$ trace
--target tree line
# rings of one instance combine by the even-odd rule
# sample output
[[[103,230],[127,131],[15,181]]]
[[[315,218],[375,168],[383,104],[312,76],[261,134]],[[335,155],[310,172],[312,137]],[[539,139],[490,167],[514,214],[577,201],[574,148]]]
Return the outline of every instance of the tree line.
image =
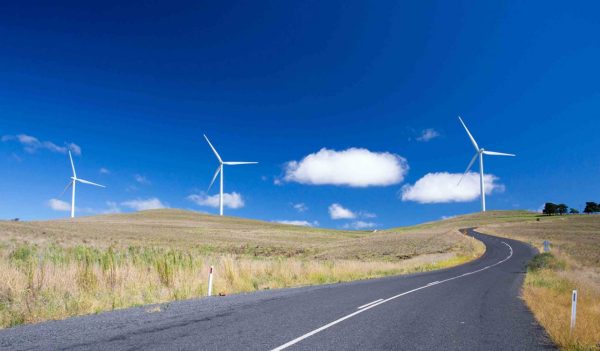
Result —
[[[563,215],[568,213],[573,214],[579,214],[580,212],[576,208],[572,208],[563,203],[559,204],[555,204],[550,202],[546,202],[544,207],[543,214],[548,215]],[[600,204],[595,202],[586,202],[585,208],[583,212],[587,214],[597,213],[600,212]]]

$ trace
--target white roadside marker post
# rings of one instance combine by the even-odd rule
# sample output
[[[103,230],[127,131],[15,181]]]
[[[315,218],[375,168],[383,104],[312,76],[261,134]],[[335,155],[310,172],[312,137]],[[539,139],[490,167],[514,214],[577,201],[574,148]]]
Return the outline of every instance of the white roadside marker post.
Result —
[[[208,296],[212,296],[212,292],[213,278],[213,271],[214,267],[212,266],[210,266],[209,276],[208,285]]]
[[[572,293],[572,306],[571,313],[570,330],[570,334],[572,334],[576,324],[576,320],[577,300],[577,290],[573,290]]]

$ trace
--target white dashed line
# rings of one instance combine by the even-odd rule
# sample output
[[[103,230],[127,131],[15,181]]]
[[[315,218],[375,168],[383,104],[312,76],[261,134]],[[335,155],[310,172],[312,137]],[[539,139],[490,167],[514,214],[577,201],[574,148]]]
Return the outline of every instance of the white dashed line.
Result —
[[[373,301],[358,307],[357,309],[361,309],[378,302],[383,301],[383,299],[380,299]]]
[[[432,286],[442,284],[457,279],[483,271],[503,263],[510,259],[513,254],[513,250],[511,246],[505,242],[501,242],[508,247],[510,251],[508,256],[502,260],[480,269],[443,280],[434,282],[428,284],[402,293],[398,294],[386,299],[381,299],[359,307],[359,310],[340,318],[325,325],[301,336],[271,350],[272,351],[278,351],[283,350],[307,338],[333,326],[368,310],[376,307],[390,301],[409,294]]]

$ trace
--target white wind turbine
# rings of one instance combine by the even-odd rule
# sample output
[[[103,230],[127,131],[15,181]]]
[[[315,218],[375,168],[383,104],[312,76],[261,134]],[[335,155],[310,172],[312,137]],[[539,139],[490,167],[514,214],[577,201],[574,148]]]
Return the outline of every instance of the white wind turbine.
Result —
[[[459,120],[465,129],[476,151],[476,153],[468,165],[466,170],[459,181],[458,184],[461,182],[464,177],[470,170],[474,163],[477,158],[479,158],[480,170],[480,191],[482,212],[486,212],[485,193],[484,174],[483,159],[483,155],[498,156],[516,156],[515,154],[511,154],[492,151],[488,151],[483,148],[480,148],[474,138],[471,134],[463,121],[459,115]]]
[[[210,184],[207,191],[211,188],[215,181],[218,174],[220,174],[220,189],[219,206],[220,210],[219,212],[222,217],[223,215],[223,177],[224,165],[233,165],[256,164],[259,162],[230,162],[232,161],[224,162],[218,153],[209,140],[205,134],[204,137],[217,158],[219,162],[219,164]]]
[[[69,183],[63,191],[61,195],[68,190],[69,187],[72,187],[72,193],[71,214],[71,218],[75,218],[75,200],[76,182],[85,183],[83,184],[88,184],[100,187],[105,188],[105,186],[98,184],[82,179],[77,178],[75,169],[73,161],[70,150],[69,152],[68,152],[72,168],[73,174]]]

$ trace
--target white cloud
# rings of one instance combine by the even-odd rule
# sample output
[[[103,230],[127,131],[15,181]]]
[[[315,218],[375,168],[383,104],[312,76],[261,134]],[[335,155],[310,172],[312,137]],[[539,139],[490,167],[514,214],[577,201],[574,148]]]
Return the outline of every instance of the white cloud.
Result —
[[[328,209],[329,210],[329,214],[332,219],[352,219],[356,217],[355,213],[339,204],[335,203],[331,205],[330,205]]]
[[[415,139],[418,140],[416,141],[427,142],[431,140],[440,136],[439,132],[432,128],[430,128],[422,130],[421,134]]]
[[[299,226],[312,227],[319,224],[317,223],[319,222],[314,222],[312,223],[305,220],[277,220],[273,222],[283,224]]]
[[[316,153],[309,154],[300,161],[291,161],[285,164],[284,181],[315,185],[340,185],[353,187],[386,186],[402,182],[409,168],[406,159],[398,155],[387,152],[372,152],[363,148],[352,148],[341,151],[331,150],[324,148]]]
[[[403,185],[401,192],[401,197],[403,201],[415,201],[421,203],[437,203],[460,202],[466,202],[474,200],[480,196],[479,179],[479,174],[474,172],[467,173],[460,184],[458,184],[462,174],[456,173],[439,172],[437,173],[429,173],[420,179],[413,185]],[[484,178],[486,188],[485,193],[500,192],[504,190],[504,186],[498,183],[498,177],[487,173]]]
[[[77,155],[81,155],[81,147],[74,143],[64,143],[65,146],[60,146],[50,141],[41,141],[36,137],[24,134],[19,134],[14,136],[12,135],[5,135],[1,137],[2,142],[15,141],[19,143],[23,146],[25,151],[29,153],[35,153],[39,149],[46,149],[53,152],[62,153],[67,153],[68,150],[71,150],[73,154]]]
[[[105,214],[111,214],[120,213],[121,211],[121,210],[117,203],[112,201],[108,201],[106,202],[107,208],[105,209],[100,211],[100,213]]]
[[[138,199],[126,201],[121,203],[121,205],[138,211],[144,210],[157,209],[166,208],[167,206],[161,202],[159,198],[150,198],[146,199]]]
[[[47,203],[47,204],[52,210],[57,211],[70,211],[71,209],[71,204],[61,200],[52,198]]]
[[[308,206],[306,204],[302,203],[295,203],[297,204],[292,204],[293,208],[300,213],[304,212],[308,210]]]
[[[102,174],[109,174],[111,173],[110,170],[109,170],[106,168],[103,167],[99,169],[99,172]]]
[[[217,208],[219,207],[219,194],[209,196],[203,193],[199,194],[193,194],[188,196],[187,199],[201,206],[205,206]],[[235,209],[244,207],[244,202],[241,194],[235,192],[231,193],[223,193],[223,205],[228,208]]]
[[[148,178],[144,176],[139,174],[135,174],[134,177],[135,181],[139,183],[139,184],[150,185],[151,183]]]
[[[68,143],[67,146],[69,150],[71,150],[72,153],[76,155],[81,155],[81,147],[78,145],[74,143]]]
[[[378,216],[375,214],[370,212],[364,211],[360,211],[358,215],[362,218],[375,218]]]
[[[60,153],[66,153],[67,151],[67,147],[65,147],[59,146],[53,143],[48,141],[45,141],[41,143],[41,147],[45,148],[53,152]],[[30,152],[34,152],[36,150],[34,149]],[[33,146],[30,147],[33,148]]]
[[[376,226],[376,223],[371,222],[367,222],[358,220],[344,225],[344,228],[351,229],[355,229],[359,230],[373,228]]]

